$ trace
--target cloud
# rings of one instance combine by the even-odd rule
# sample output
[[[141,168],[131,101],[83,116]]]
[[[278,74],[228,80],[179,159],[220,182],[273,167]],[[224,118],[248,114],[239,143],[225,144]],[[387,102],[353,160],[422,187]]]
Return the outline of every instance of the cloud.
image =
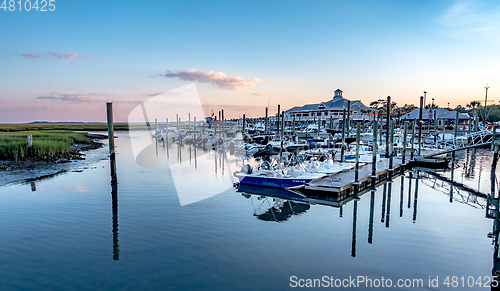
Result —
[[[153,93],[149,93],[143,94],[143,96],[154,97],[159,95],[165,92],[163,91],[159,91],[161,92]]]
[[[476,37],[489,39],[495,41],[500,41],[500,5],[481,5],[481,2],[477,1],[470,1],[458,0],[453,3],[439,19],[440,24],[444,26],[452,36],[463,38]]]
[[[36,99],[49,100],[57,100],[73,102],[94,102],[96,101],[93,97],[87,96],[80,94],[59,94],[59,96],[42,96],[36,97]]]
[[[252,93],[252,95],[257,96],[273,96],[277,94],[273,92],[269,92],[265,91],[263,92],[258,92]]]
[[[204,72],[200,70],[196,69],[192,69],[187,71],[181,71],[173,72],[169,71],[163,76],[169,78],[177,78],[181,80],[188,81],[196,81],[202,83],[211,83],[216,87],[229,90],[244,91],[250,88],[255,86],[257,83],[261,83],[261,80],[257,78],[253,79],[244,79],[243,77],[237,76],[234,77],[221,72],[216,72],[212,71]]]
[[[52,52],[48,52],[49,55],[57,58],[58,59],[75,59],[80,58],[86,56],[86,54],[85,53],[79,54],[73,54],[61,55],[55,52],[51,51]]]
[[[59,99],[58,97],[50,96],[40,96],[35,98],[39,99],[52,100]]]
[[[39,55],[36,55],[31,53],[29,54],[21,54],[21,56],[28,60],[34,60],[34,59],[39,57]]]

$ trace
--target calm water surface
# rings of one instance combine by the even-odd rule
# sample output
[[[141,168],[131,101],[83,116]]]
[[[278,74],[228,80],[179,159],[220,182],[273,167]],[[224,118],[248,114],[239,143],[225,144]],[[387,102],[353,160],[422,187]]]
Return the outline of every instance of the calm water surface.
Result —
[[[0,188],[0,290],[32,290],[161,289],[182,290],[186,289],[209,290],[275,290],[290,289],[290,277],[313,279],[328,276],[341,279],[358,276],[367,276],[372,279],[389,278],[395,282],[399,279],[423,279],[425,287],[417,290],[447,290],[443,282],[446,276],[491,276],[493,255],[492,239],[487,236],[492,230],[493,221],[485,217],[486,200],[455,188],[450,200],[450,184],[423,173],[414,173],[410,181],[410,175],[395,178],[393,183],[379,186],[373,194],[369,192],[362,195],[359,201],[351,201],[340,208],[321,205],[306,205],[256,196],[245,197],[233,188],[223,187],[221,194],[181,207],[169,168],[143,168],[135,163],[128,134],[119,133],[116,141],[118,177],[116,215],[113,215],[112,189],[110,185],[110,169],[108,160],[97,161],[84,171],[67,173],[31,184],[10,185]],[[489,193],[491,189],[491,153],[479,149],[472,158],[472,153],[457,155],[458,167],[453,171],[454,179],[479,192]],[[203,160],[213,160],[213,174],[230,178],[231,171],[241,168],[242,161],[238,157],[197,150],[197,161],[203,169]],[[185,145],[181,150],[174,144],[169,147],[169,163],[194,163],[194,153]],[[208,191],[212,184],[186,176],[193,193]],[[428,288],[428,277],[439,277],[439,288]],[[490,290],[477,287],[451,288],[455,290]],[[167,150],[160,145],[158,160]],[[449,171],[439,175],[450,178]]]

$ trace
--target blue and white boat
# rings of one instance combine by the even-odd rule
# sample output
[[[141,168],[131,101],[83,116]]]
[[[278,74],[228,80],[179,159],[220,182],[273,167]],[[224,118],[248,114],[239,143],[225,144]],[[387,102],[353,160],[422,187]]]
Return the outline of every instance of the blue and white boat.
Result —
[[[294,172],[286,173],[285,171],[273,170],[258,170],[248,173],[239,172],[234,175],[239,179],[240,185],[262,186],[267,187],[279,188],[286,189],[291,189],[303,187],[307,183],[311,182],[313,180],[321,178],[326,176],[328,174],[322,173]]]

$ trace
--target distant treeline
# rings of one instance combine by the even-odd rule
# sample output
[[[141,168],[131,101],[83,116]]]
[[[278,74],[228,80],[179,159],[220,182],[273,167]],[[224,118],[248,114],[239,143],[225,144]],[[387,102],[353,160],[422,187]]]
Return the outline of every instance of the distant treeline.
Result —
[[[77,131],[107,131],[107,124],[103,123],[99,124],[99,123],[92,124],[88,123],[57,123],[35,122],[37,123],[17,124],[0,124],[0,132],[7,132],[30,131],[62,130]],[[129,129],[128,124],[122,123],[118,123],[114,124],[114,131],[128,131]],[[136,128],[135,125],[132,129],[140,129],[139,126]]]

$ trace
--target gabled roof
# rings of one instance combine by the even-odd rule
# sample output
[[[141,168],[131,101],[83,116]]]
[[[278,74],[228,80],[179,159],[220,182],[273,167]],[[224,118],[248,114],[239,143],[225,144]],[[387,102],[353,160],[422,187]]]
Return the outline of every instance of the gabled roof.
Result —
[[[437,108],[435,109],[423,109],[423,119],[434,119],[434,111],[436,111],[436,118],[439,119],[455,119],[456,117],[456,111],[448,110],[444,108]],[[418,119],[419,117],[419,108],[418,108],[402,116],[401,119],[407,119],[411,120]],[[459,119],[463,120],[464,119],[470,119],[470,115],[467,113],[459,113]]]
[[[341,110],[346,109],[347,111],[348,105],[349,100],[342,97],[336,97],[326,102],[322,102],[317,104],[307,104],[303,106],[296,106],[292,108],[285,111],[286,113],[295,112],[301,112],[316,111],[321,104],[325,104],[325,108],[320,110]],[[356,111],[365,110],[369,110],[375,113],[377,110],[370,107],[366,106],[359,100],[351,101],[351,110]]]

